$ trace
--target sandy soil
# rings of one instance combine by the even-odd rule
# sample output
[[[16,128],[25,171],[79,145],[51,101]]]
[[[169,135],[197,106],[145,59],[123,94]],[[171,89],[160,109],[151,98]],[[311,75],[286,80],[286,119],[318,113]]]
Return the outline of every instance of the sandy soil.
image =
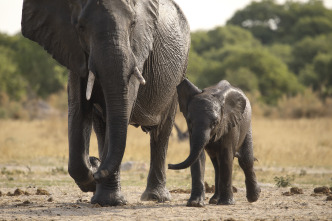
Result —
[[[32,187],[24,189],[15,192],[16,188],[0,188],[2,195],[0,198],[0,220],[332,220],[332,201],[327,200],[329,194],[314,194],[313,188],[302,188],[304,194],[296,194],[288,196],[284,193],[290,191],[290,188],[278,188],[266,184],[262,186],[262,191],[260,199],[254,203],[249,203],[246,201],[244,188],[238,188],[238,192],[234,194],[236,205],[229,206],[211,205],[207,205],[203,208],[193,208],[184,206],[190,194],[180,194],[172,193],[173,201],[164,203],[148,202],[141,202],[139,198],[144,189],[140,187],[129,186],[123,187],[123,192],[128,201],[128,205],[117,207],[101,207],[89,203],[92,193],[82,193],[78,188],[73,186],[67,187],[61,186],[49,187],[44,189],[45,191]],[[206,203],[208,203],[208,199],[212,194],[208,192]],[[8,192],[15,196],[9,196]]]

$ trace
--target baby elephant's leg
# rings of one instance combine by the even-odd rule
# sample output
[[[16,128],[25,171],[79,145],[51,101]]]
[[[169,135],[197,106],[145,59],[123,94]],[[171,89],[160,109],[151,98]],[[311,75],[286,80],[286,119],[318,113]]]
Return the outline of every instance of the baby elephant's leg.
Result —
[[[211,157],[210,155],[211,161],[212,162],[215,172],[215,191],[214,195],[210,198],[209,203],[210,204],[217,204],[217,203],[219,199],[219,189],[218,191],[219,183],[219,167],[217,157]]]
[[[219,197],[217,204],[222,205],[231,205],[235,203],[233,199],[232,182],[232,177],[233,157],[233,153],[231,148],[223,147],[221,149],[220,147],[220,152],[218,153],[219,175],[218,187]]]
[[[187,203],[188,208],[189,207],[203,207],[204,205],[205,192],[204,183],[205,163],[205,154],[203,150],[198,160],[191,166],[192,186],[191,194],[190,198]]]
[[[253,146],[251,129],[247,134],[243,144],[242,145],[239,151],[238,161],[240,166],[243,170],[245,175],[245,181],[247,194],[247,198],[249,202],[254,202],[258,200],[261,190],[258,184],[257,183],[256,177],[253,166],[254,164]]]

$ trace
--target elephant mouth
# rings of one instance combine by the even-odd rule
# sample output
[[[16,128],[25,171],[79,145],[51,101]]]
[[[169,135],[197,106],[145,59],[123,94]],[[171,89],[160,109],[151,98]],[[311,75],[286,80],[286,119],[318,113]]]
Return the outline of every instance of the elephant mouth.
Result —
[[[90,100],[92,93],[93,88],[95,79],[95,75],[90,69],[89,71],[88,79],[87,83],[86,94],[86,99],[89,100]],[[140,84],[145,85],[146,83],[146,82],[137,66],[135,66],[133,71],[132,72],[132,73],[137,79],[140,83]]]

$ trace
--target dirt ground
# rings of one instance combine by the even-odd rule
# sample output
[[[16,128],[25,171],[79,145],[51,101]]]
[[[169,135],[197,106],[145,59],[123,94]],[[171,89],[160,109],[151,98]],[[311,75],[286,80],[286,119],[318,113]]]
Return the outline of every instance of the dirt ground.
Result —
[[[284,192],[290,192],[290,188],[279,188],[275,187],[271,184],[261,184],[262,190],[260,199],[254,203],[249,203],[246,201],[244,188],[236,188],[239,190],[234,195],[236,204],[231,206],[207,205],[202,208],[185,207],[189,194],[185,193],[178,194],[172,193],[173,198],[171,202],[162,203],[150,202],[143,202],[139,200],[140,196],[144,189],[143,187],[129,186],[123,187],[123,192],[128,201],[128,205],[116,207],[101,207],[97,205],[89,204],[92,193],[82,193],[75,185],[63,186],[53,186],[38,190],[38,187],[16,188],[0,188],[2,195],[0,198],[0,220],[332,220],[332,201],[326,200],[329,198],[328,194],[319,193],[315,195],[312,188],[302,188],[304,194],[297,194],[291,195]],[[212,194],[208,192],[206,202],[208,204],[208,199]]]

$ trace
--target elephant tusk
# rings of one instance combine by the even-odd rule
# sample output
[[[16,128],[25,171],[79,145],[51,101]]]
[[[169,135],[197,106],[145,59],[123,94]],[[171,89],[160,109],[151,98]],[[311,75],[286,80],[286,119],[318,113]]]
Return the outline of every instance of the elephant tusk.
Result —
[[[145,85],[146,83],[145,79],[143,78],[142,74],[136,66],[134,69],[134,74],[136,78],[137,78],[140,83],[140,84]]]
[[[95,76],[90,70],[89,73],[87,85],[86,94],[86,99],[89,100],[90,100],[93,88],[95,77]]]

